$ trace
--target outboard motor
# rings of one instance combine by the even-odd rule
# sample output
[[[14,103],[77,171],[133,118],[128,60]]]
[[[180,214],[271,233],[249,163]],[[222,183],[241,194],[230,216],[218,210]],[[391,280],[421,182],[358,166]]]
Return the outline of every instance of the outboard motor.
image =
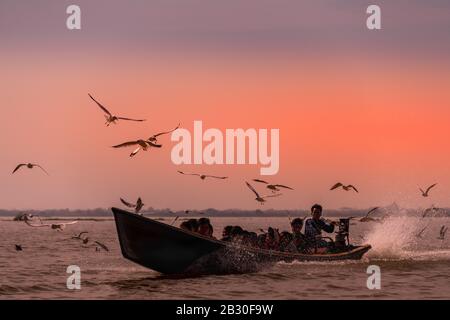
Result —
[[[338,231],[335,237],[335,246],[338,248],[342,248],[346,247],[350,245],[349,240],[349,233],[350,219],[352,218],[341,218],[340,220],[339,218]]]

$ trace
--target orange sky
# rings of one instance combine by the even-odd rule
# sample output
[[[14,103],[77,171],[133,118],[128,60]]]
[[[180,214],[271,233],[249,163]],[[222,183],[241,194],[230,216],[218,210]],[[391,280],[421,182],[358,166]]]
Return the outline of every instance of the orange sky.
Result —
[[[134,159],[128,158],[129,149],[114,150],[109,146],[136,138],[145,138],[156,132],[174,127],[178,122],[191,131],[194,120],[202,120],[204,128],[280,128],[280,170],[278,175],[265,179],[293,186],[296,190],[270,201],[264,208],[305,208],[317,201],[330,208],[387,205],[394,201],[404,206],[450,205],[450,90],[450,64],[439,60],[374,59],[370,57],[314,56],[296,60],[291,57],[195,57],[122,54],[63,52],[53,53],[4,53],[2,69],[0,103],[2,107],[0,178],[3,184],[0,209],[87,208],[118,206],[120,196],[132,200],[141,195],[148,206],[177,209],[200,208],[260,208],[244,184],[245,179],[258,178],[259,166],[174,166],[169,158],[173,144],[168,137],[162,138],[164,148],[138,154]],[[108,128],[103,125],[104,121],[102,114],[87,96],[88,91],[117,114],[132,117],[145,117],[149,121],[142,123],[122,123]],[[205,181],[176,174],[179,169],[231,176],[228,181]],[[17,163],[30,161],[42,164],[50,173],[50,178],[37,171],[23,171],[11,176],[11,171]],[[336,181],[355,184],[362,191],[358,194],[327,190]],[[417,188],[439,182],[430,199],[421,198]]]

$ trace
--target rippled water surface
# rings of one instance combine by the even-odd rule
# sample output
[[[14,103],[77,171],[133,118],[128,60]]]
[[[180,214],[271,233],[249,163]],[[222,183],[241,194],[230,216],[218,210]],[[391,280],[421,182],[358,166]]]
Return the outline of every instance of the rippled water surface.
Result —
[[[450,241],[437,239],[440,227],[445,224],[450,225],[450,218],[417,219],[413,218],[391,218],[383,224],[356,222],[351,228],[353,243],[371,243],[373,248],[363,260],[347,262],[295,263],[281,263],[257,273],[238,275],[209,276],[190,278],[167,277],[125,260],[121,255],[113,220],[106,219],[99,221],[80,221],[60,232],[45,228],[32,228],[21,222],[14,222],[4,218],[0,222],[0,299],[42,299],[46,298],[67,299],[259,299],[332,299],[336,298],[353,299],[381,298],[386,299],[450,299]],[[287,218],[211,218],[218,237],[224,225],[238,224],[252,231],[271,226],[288,230],[289,222]],[[83,247],[80,241],[69,238],[80,231],[88,231],[91,239],[101,241],[110,248],[110,252],[96,251],[94,247]],[[68,290],[66,286],[67,275],[66,270],[69,265],[78,265],[81,269],[81,290]],[[381,269],[381,290],[368,290],[366,284],[368,275],[366,271],[369,265],[378,265]],[[415,237],[418,231],[428,224],[422,239]],[[16,251],[14,244],[21,244],[24,251]],[[170,223],[171,219],[163,220]]]

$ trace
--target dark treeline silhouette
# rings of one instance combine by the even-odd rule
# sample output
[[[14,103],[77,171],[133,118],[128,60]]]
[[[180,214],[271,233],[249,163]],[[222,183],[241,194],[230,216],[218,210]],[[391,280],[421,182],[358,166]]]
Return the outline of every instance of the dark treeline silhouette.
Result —
[[[217,217],[303,217],[309,214],[309,209],[289,210],[277,210],[273,209],[261,210],[260,209],[252,210],[233,209],[221,210],[211,208],[203,210],[181,210],[177,211],[169,209],[157,209],[150,207],[142,210],[142,212],[145,216],[166,217],[200,216]],[[64,209],[36,210],[4,210],[0,209],[0,217],[12,217],[22,213],[29,213],[34,215],[38,215],[42,217],[80,217],[84,218],[95,217],[113,217],[111,210],[103,208],[98,208],[94,209],[80,209],[76,210]],[[370,208],[365,209],[340,208],[342,209],[325,209],[326,217],[364,217]],[[388,213],[392,215],[397,215],[420,216],[424,209],[401,209],[396,206],[388,206],[377,210],[373,215],[379,217]],[[450,208],[442,208],[432,215],[437,217],[444,216],[450,217]]]

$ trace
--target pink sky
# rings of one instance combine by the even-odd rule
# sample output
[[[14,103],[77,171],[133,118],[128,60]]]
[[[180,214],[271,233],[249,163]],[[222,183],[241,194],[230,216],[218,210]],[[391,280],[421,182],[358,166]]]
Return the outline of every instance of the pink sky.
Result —
[[[140,196],[148,206],[178,209],[193,208],[260,208],[243,181],[258,177],[259,166],[174,166],[169,157],[174,143],[167,137],[162,139],[163,149],[141,153],[131,160],[127,149],[113,150],[112,145],[174,127],[178,122],[191,131],[194,120],[202,120],[205,128],[280,128],[280,170],[278,175],[264,178],[294,187],[295,191],[284,192],[283,196],[270,201],[264,208],[305,208],[318,201],[328,207],[365,207],[390,204],[393,200],[404,206],[449,205],[450,158],[449,137],[450,70],[448,64],[422,61],[411,68],[411,62],[392,59],[375,62],[368,57],[357,59],[312,57],[302,61],[291,59],[256,59],[223,57],[219,59],[166,57],[146,55],[109,55],[102,59],[83,54],[57,52],[33,55],[21,53],[8,56],[0,83],[6,89],[0,97],[3,120],[0,141],[4,151],[0,158],[2,188],[1,207],[6,209],[89,208],[119,205],[119,196],[132,200]],[[116,113],[131,117],[145,117],[149,121],[142,123],[123,123],[107,128],[101,112],[87,97],[88,91]],[[230,176],[229,181],[206,181],[177,174],[178,169]],[[50,178],[38,171],[26,170],[10,175],[16,163],[29,161],[42,164],[50,173]],[[327,190],[336,181],[355,184],[361,190],[359,194]],[[423,199],[418,192],[419,185],[423,187],[436,182],[440,183],[429,199]]]
[[[0,175],[3,186],[0,196],[0,209],[88,208],[118,206],[120,196],[134,201],[140,195],[148,207],[180,209],[225,208],[261,208],[243,182],[258,177],[260,166],[174,166],[169,155],[174,144],[165,136],[162,149],[141,153],[131,160],[128,156],[131,150],[115,150],[110,146],[132,139],[149,137],[153,133],[172,128],[179,122],[190,131],[195,120],[202,120],[205,128],[280,129],[280,172],[267,180],[293,186],[296,191],[286,191],[282,197],[271,199],[264,208],[306,208],[319,201],[327,208],[381,206],[396,202],[405,207],[450,206],[450,90],[450,9],[450,4],[439,1],[379,1],[382,11],[382,31],[371,32],[365,28],[366,4],[360,1],[282,0],[199,2],[195,0],[153,1],[78,1],[82,11],[82,31],[68,31],[65,27],[67,1],[44,0],[37,2],[6,0],[0,2],[1,76],[0,105],[2,109]],[[118,115],[148,118],[145,123],[123,123],[107,128],[102,113],[87,96],[89,92]],[[228,181],[207,181],[179,175],[178,169],[230,176]],[[50,178],[38,171],[23,170],[12,176],[11,171],[19,162],[38,162],[50,172]],[[330,192],[329,187],[337,181],[355,184],[361,193]],[[417,189],[438,182],[428,199],[421,198]]]

